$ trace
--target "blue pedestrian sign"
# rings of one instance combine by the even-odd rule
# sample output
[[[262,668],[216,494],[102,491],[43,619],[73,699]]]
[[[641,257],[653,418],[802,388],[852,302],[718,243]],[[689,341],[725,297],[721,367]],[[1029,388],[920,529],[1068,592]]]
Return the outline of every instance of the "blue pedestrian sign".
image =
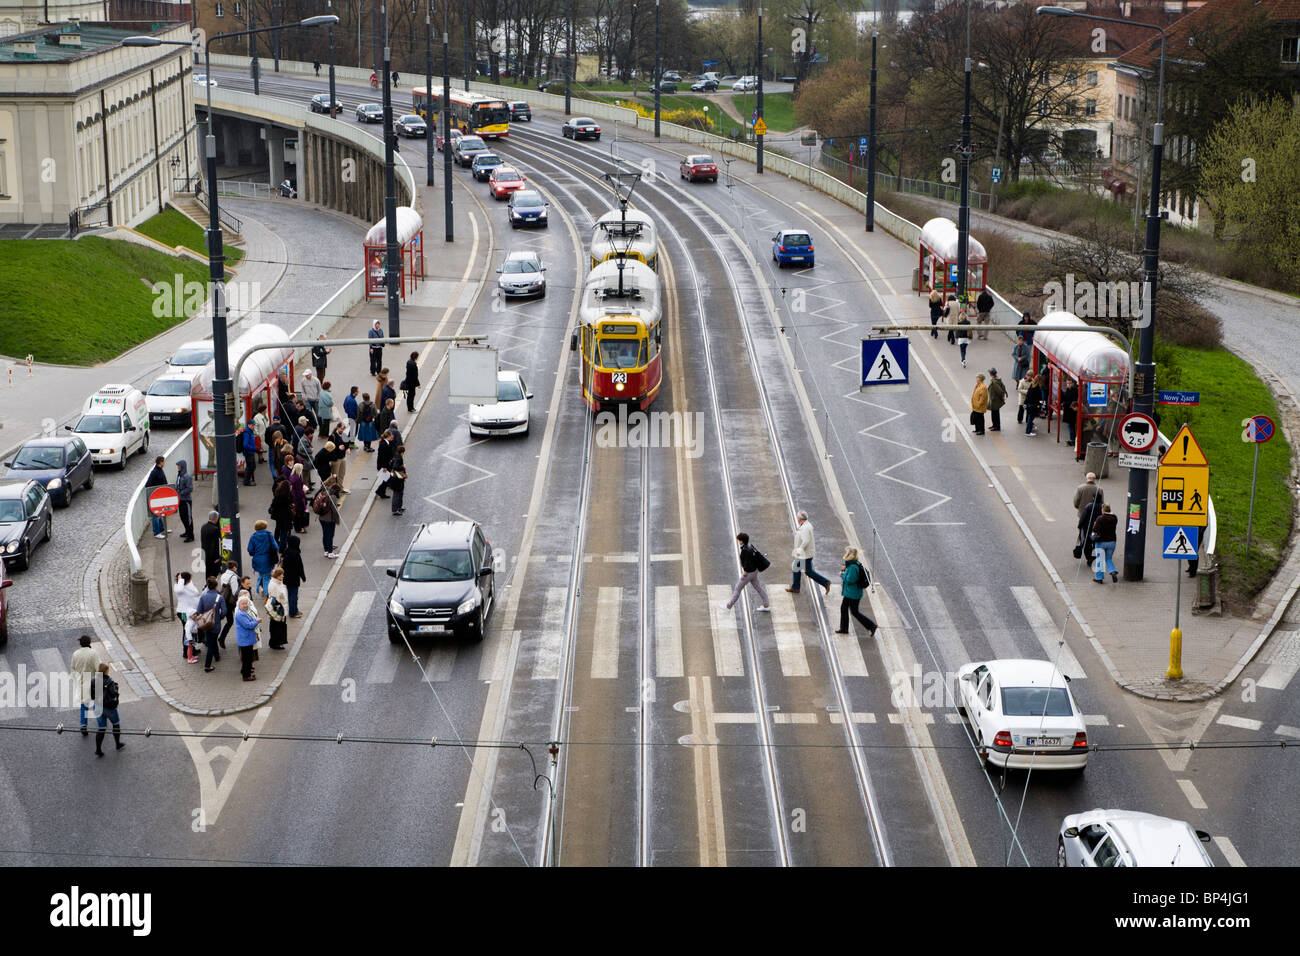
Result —
[[[869,141],[867,136],[863,136],[859,138],[858,144],[860,152],[866,152],[869,148]]]
[[[1163,526],[1163,557],[1167,559],[1194,560],[1198,558],[1199,544],[1199,528],[1194,526]]]
[[[882,336],[862,339],[861,391],[897,389],[905,389],[909,381],[909,364],[908,339],[900,336]]]
[[[1002,177],[1002,168],[999,166],[993,166],[991,170],[991,180],[992,184],[1000,184]]]
[[[949,280],[951,284],[955,285],[958,283],[959,275],[959,268],[958,264],[951,264],[949,267]]]

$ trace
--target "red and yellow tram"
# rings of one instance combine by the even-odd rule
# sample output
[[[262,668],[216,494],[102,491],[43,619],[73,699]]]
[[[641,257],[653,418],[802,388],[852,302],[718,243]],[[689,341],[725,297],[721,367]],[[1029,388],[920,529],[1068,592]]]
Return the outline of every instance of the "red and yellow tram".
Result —
[[[662,378],[661,334],[662,290],[655,271],[639,260],[618,258],[605,261],[596,266],[585,280],[579,314],[579,329],[573,346],[581,351],[581,382],[584,400],[595,411],[622,405],[647,409],[658,394]]]

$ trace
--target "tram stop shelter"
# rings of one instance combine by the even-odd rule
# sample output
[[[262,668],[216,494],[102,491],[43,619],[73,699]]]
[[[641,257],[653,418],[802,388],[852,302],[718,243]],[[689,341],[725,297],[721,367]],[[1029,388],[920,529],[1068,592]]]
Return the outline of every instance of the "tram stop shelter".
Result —
[[[241,357],[249,354],[240,371],[240,380],[235,385],[236,404],[235,415],[235,429],[253,417],[257,408],[265,407],[271,416],[278,405],[278,385],[282,375],[291,389],[295,352],[289,343],[289,335],[277,326],[264,323],[251,328],[229,345],[230,369],[232,374]],[[216,427],[212,387],[215,376],[215,364],[211,362],[196,375],[192,391],[192,433],[194,476],[216,473]],[[253,345],[276,345],[283,342],[282,347],[262,349],[249,353]]]
[[[400,295],[404,301],[408,291],[413,291],[424,274],[423,227],[421,215],[410,207],[397,207],[396,214],[398,247],[400,260]],[[385,217],[372,226],[366,234],[363,245],[363,255],[365,275],[365,296],[367,300],[386,297],[386,283],[387,229]]]
[[[1088,324],[1069,312],[1059,311],[1045,314],[1039,322],[1043,326],[1060,325],[1077,327],[1082,331],[1033,331],[1033,369],[1037,372],[1046,371],[1049,377],[1044,389],[1050,417],[1055,415],[1057,440],[1060,441],[1063,415],[1074,415],[1076,458],[1082,458],[1089,442],[1106,443],[1108,455],[1118,454],[1118,420],[1128,413],[1130,404],[1129,385],[1131,364],[1128,354],[1111,338],[1089,329]],[[1074,413],[1063,408],[1063,396],[1071,383],[1078,387],[1078,396]]]
[[[916,283],[918,294],[928,294],[936,288],[945,295],[958,293],[959,233],[956,224],[945,218],[939,217],[930,220],[923,226],[919,243],[919,279]],[[967,294],[973,296],[986,287],[987,271],[987,254],[981,243],[972,236],[968,236],[968,269]]]

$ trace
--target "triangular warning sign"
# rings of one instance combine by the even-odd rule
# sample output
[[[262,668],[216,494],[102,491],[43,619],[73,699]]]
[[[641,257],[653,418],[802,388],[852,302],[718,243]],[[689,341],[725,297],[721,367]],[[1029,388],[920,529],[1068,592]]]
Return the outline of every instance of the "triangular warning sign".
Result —
[[[1208,466],[1208,461],[1188,426],[1184,424],[1180,429],[1160,462],[1161,465]]]
[[[894,354],[887,343],[882,342],[876,357],[867,373],[865,379],[866,383],[892,382],[904,382],[906,377],[900,367]]]
[[[1179,555],[1196,556],[1196,550],[1191,543],[1183,529],[1179,527],[1170,542],[1166,550],[1167,553],[1173,555]]]

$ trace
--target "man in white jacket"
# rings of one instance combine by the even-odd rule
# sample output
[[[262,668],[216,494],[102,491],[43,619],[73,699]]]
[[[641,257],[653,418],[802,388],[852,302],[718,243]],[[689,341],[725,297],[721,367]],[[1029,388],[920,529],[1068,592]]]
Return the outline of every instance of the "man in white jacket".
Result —
[[[75,678],[76,695],[80,708],[80,729],[83,736],[88,735],[87,716],[87,704],[91,702],[90,691],[92,682],[101,662],[98,654],[91,646],[91,637],[83,634],[80,638],[80,647],[72,656],[70,668]]]
[[[794,535],[794,547],[792,553],[793,563],[792,567],[793,575],[792,586],[785,589],[791,593],[800,593],[801,573],[806,573],[809,578],[823,586],[827,595],[830,592],[830,581],[813,569],[814,545],[814,535],[812,526],[805,511],[800,511],[797,517],[797,526]]]

